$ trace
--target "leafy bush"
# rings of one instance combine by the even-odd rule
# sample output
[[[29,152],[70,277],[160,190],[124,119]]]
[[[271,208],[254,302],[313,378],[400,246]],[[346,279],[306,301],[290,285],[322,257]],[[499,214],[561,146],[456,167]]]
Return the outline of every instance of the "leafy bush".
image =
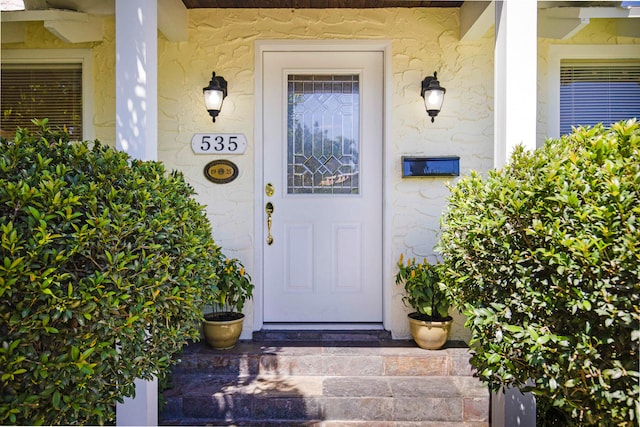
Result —
[[[407,260],[406,265],[402,254],[397,264],[398,270],[396,277],[396,285],[404,285],[405,293],[403,300],[404,304],[414,309],[420,315],[414,318],[419,320],[432,321],[442,321],[446,319],[451,319],[448,313],[450,301],[446,293],[442,275],[443,269],[443,265],[439,263],[430,264],[425,257],[422,263],[417,263],[415,258]]]
[[[66,134],[48,129],[44,120],[37,136],[20,129],[12,141],[0,140],[0,424],[101,424],[115,421],[115,403],[134,394],[134,379],[139,378],[163,377],[173,362],[172,355],[181,350],[188,338],[199,338],[204,289],[215,292],[215,265],[208,261],[219,253],[203,208],[193,198],[194,191],[178,172],[167,173],[159,162],[133,160],[128,155],[96,143],[70,143]]]
[[[531,389],[540,404],[563,414],[574,425],[632,425],[637,418],[639,394],[640,286],[640,127],[634,119],[610,127],[581,128],[559,140],[549,140],[543,148],[530,153],[517,148],[508,166],[501,170],[491,172],[484,179],[474,172],[452,188],[448,210],[443,217],[439,249],[443,256],[447,275],[454,280],[449,290],[456,305],[466,310],[475,353],[472,360],[480,375],[495,390],[506,384],[526,390],[526,382],[531,379],[535,384]]]

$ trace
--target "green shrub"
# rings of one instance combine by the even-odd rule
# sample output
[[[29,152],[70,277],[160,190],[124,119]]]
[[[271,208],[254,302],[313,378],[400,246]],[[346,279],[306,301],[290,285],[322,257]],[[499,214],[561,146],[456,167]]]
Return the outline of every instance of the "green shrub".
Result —
[[[530,153],[517,148],[508,166],[501,170],[489,172],[485,179],[474,173],[458,182],[450,194],[449,206],[443,217],[439,248],[452,284],[449,290],[456,305],[466,311],[475,351],[472,361],[481,376],[495,390],[508,384],[526,390],[526,381],[533,380],[532,390],[541,406],[561,413],[577,425],[632,425],[637,419],[639,393],[640,287],[640,127],[635,120],[614,124],[609,130],[600,126],[579,129],[559,140],[549,140],[543,148]]]
[[[164,377],[173,362],[172,356],[191,338],[197,339],[203,304],[203,288],[215,292],[215,265],[208,261],[219,253],[203,208],[193,198],[194,191],[178,172],[167,173],[159,162],[133,160],[125,153],[94,143],[69,143],[66,133],[50,131],[43,120],[37,136],[21,129],[12,141],[0,140],[0,424],[99,424],[115,422],[115,403],[133,395],[135,378]]]

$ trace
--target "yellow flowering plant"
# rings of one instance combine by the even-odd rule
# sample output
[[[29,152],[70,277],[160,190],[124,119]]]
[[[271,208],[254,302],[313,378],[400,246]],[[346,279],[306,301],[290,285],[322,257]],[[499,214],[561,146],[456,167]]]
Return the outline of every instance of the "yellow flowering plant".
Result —
[[[420,320],[433,321],[441,321],[450,319],[448,312],[450,301],[445,293],[445,287],[442,264],[430,264],[426,258],[421,263],[417,263],[415,258],[404,261],[404,257],[401,255],[397,265],[399,269],[396,278],[396,285],[404,285],[405,293],[403,300],[406,306],[410,306],[417,311]]]
[[[246,301],[252,297],[254,286],[248,273],[246,273],[245,268],[241,262],[236,258],[229,258],[220,252],[216,260],[216,274],[218,278],[216,286],[217,289],[213,296],[212,304],[213,314],[206,316],[216,318],[229,317],[229,313],[240,314]]]

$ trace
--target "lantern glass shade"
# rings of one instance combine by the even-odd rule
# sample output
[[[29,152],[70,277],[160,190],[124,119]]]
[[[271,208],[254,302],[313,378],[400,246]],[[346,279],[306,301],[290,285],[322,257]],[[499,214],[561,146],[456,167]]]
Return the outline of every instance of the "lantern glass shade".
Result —
[[[427,111],[431,110],[435,110],[440,111],[444,100],[444,91],[440,89],[432,89],[426,91],[424,99],[425,105]]]
[[[223,90],[204,90],[204,97],[205,103],[207,110],[215,110],[220,111],[224,97]]]

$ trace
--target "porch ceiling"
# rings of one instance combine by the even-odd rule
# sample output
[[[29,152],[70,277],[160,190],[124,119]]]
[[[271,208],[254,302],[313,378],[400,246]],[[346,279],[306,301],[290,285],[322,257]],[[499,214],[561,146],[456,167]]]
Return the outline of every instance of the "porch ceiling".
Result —
[[[420,0],[158,0],[158,28],[170,42],[179,42],[188,40],[188,9],[242,8],[324,9],[347,8],[361,9],[393,7],[406,8],[460,8],[460,22],[459,35],[461,40],[474,40],[484,36],[495,23],[495,0],[469,0],[465,1],[439,0],[426,1]],[[46,28],[66,43],[101,41],[103,36],[103,28],[100,15],[115,15],[115,0],[14,0],[24,2],[25,10],[5,11],[1,14],[3,43],[17,43],[25,41],[24,21],[43,21]],[[591,18],[614,18],[616,35],[628,37],[640,37],[640,27],[634,18],[640,18],[640,8],[636,2],[606,1],[538,0],[538,36],[553,39],[568,39],[589,24]],[[2,0],[4,5],[13,0]]]
[[[407,0],[403,1],[391,0],[181,0],[188,9],[203,8],[288,8],[292,9],[297,8],[372,8],[395,7],[411,8],[412,7],[460,7],[464,1],[443,1],[445,0],[433,1]]]

